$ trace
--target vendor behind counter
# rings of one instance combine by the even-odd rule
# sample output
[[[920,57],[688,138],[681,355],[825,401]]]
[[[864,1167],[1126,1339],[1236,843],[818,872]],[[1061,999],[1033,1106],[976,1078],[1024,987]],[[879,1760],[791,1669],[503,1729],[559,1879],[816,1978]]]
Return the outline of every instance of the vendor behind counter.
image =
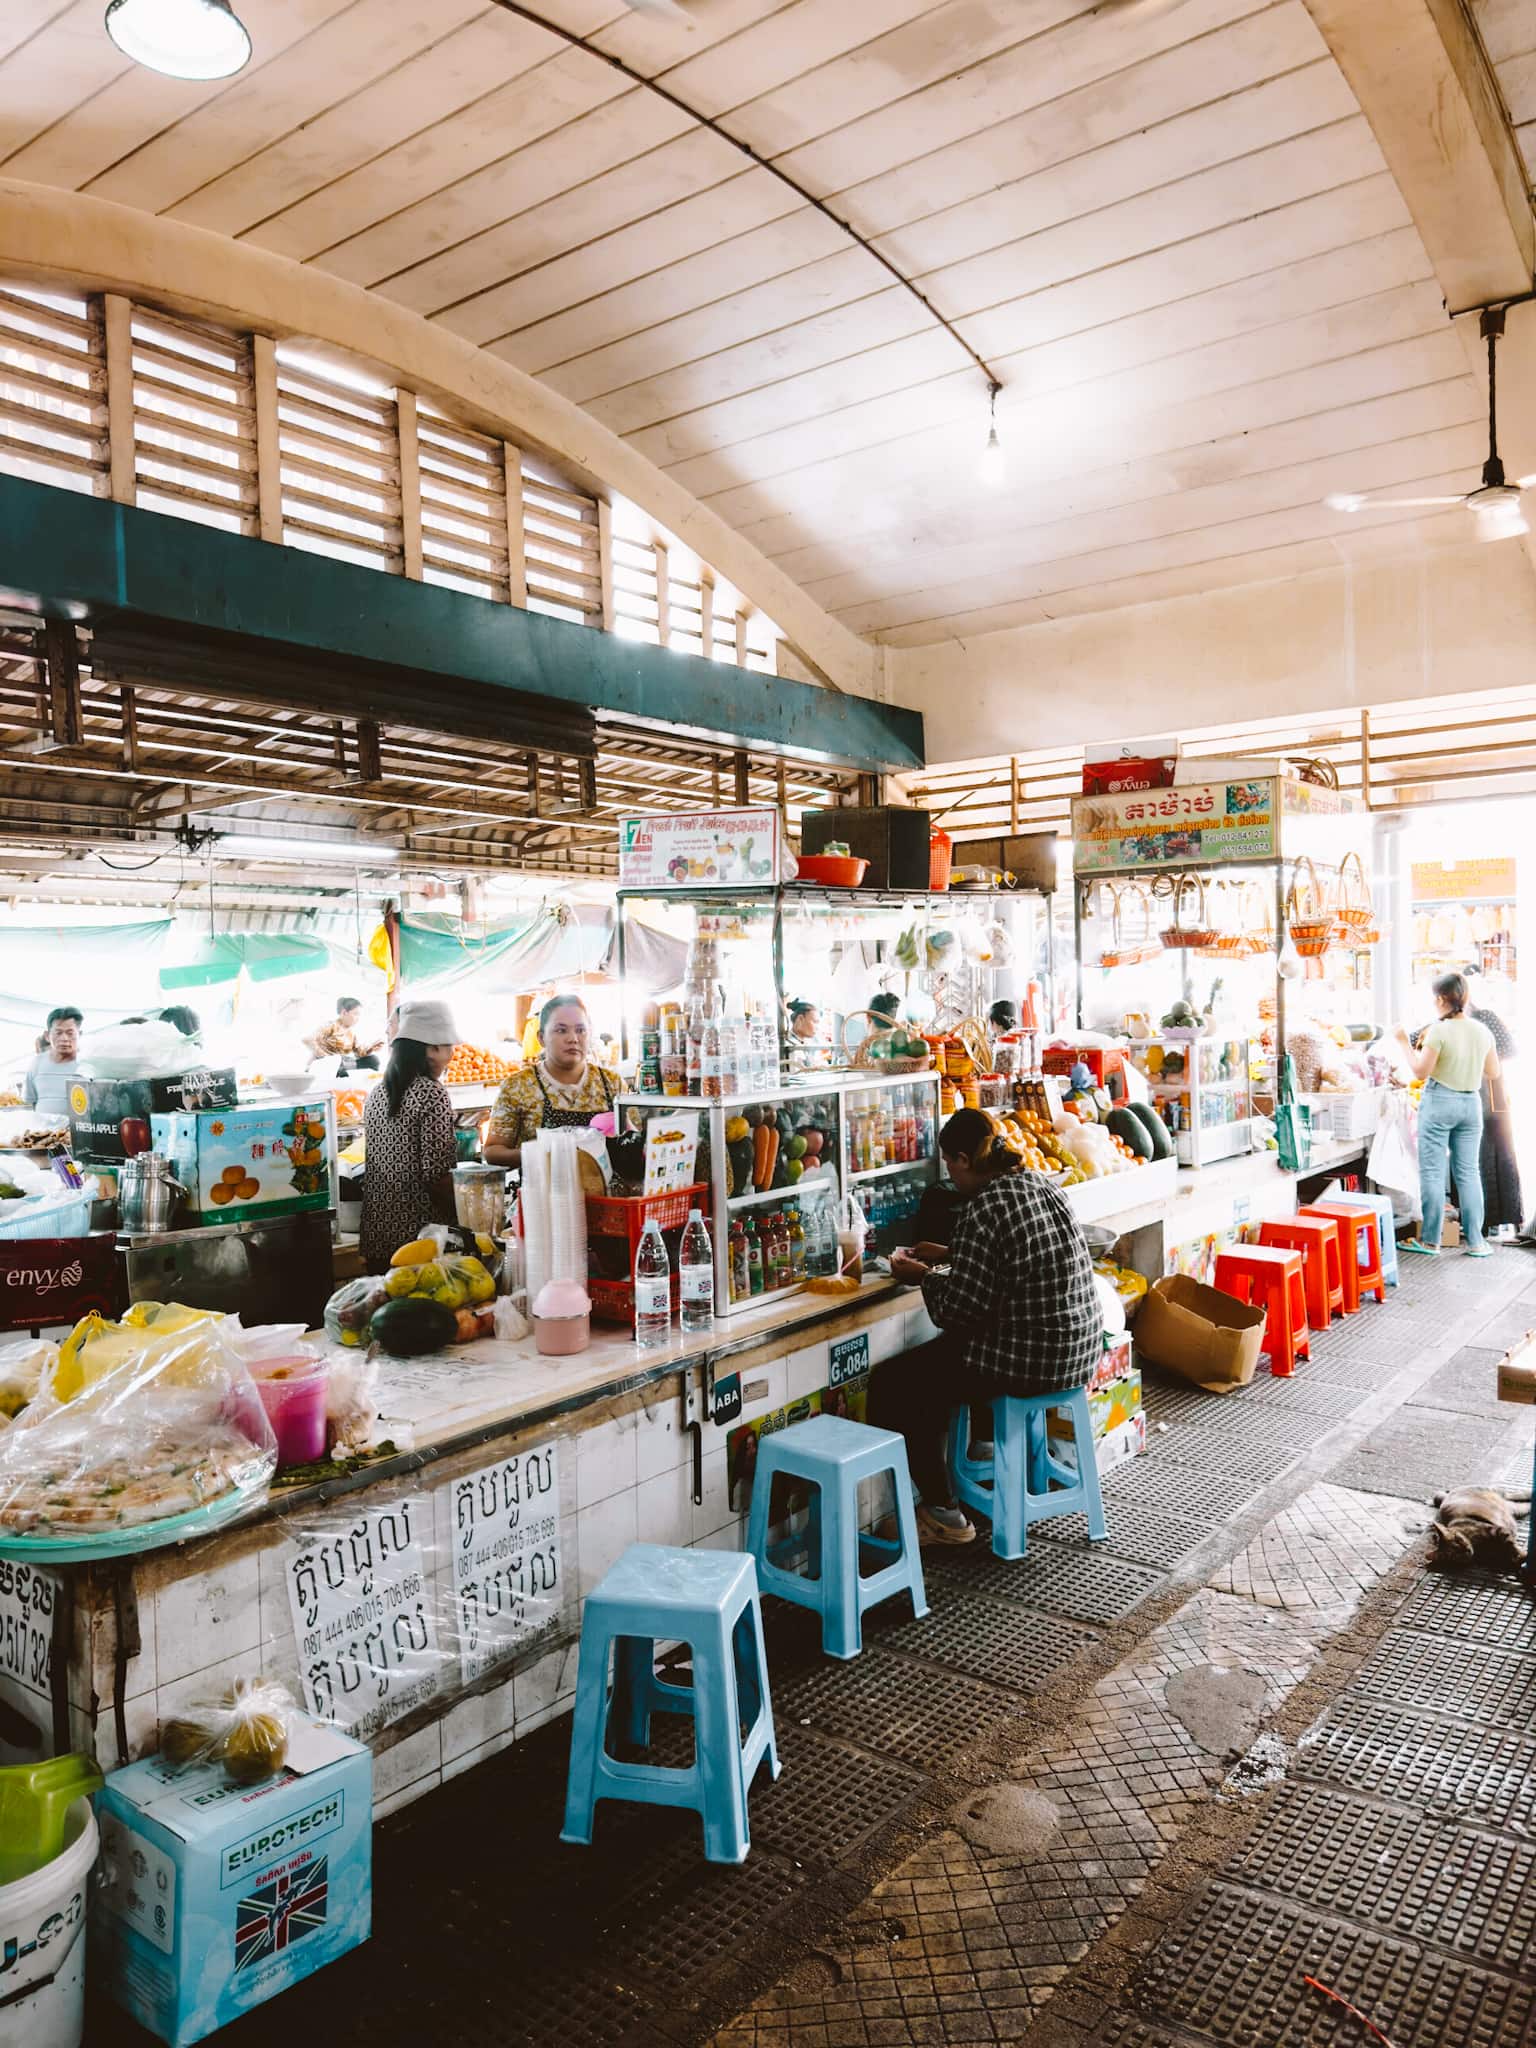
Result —
[[[541,1130],[590,1127],[596,1117],[612,1112],[622,1085],[619,1075],[590,1059],[591,1027],[585,1004],[576,996],[557,995],[544,1004],[538,1019],[543,1054],[503,1084],[493,1109],[483,1152],[487,1164],[520,1168],[523,1146]]]
[[[421,1000],[402,1003],[397,1010],[395,1035],[383,1080],[369,1095],[364,1122],[366,1162],[360,1241],[366,1271],[383,1271],[397,1249],[419,1237],[427,1224],[454,1222],[452,1175],[457,1156],[452,1102],[441,1081],[458,1039],[457,1027],[445,1002]]]

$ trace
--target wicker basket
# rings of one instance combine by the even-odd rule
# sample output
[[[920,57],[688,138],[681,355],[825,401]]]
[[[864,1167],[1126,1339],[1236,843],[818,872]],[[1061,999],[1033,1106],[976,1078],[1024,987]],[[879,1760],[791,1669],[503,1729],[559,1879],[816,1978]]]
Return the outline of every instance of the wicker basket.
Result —
[[[1206,889],[1203,877],[1187,872],[1173,879],[1171,885],[1172,907],[1172,921],[1159,934],[1163,948],[1171,950],[1208,950],[1216,936],[1209,923]],[[1186,891],[1192,889],[1195,893],[1195,913],[1187,918],[1185,912]]]
[[[1358,853],[1349,852],[1340,863],[1337,878],[1336,918],[1343,938],[1356,944],[1370,944],[1376,941],[1360,936],[1374,930],[1375,920],[1372,893]]]
[[[1285,907],[1287,929],[1298,954],[1308,959],[1322,957],[1334,942],[1338,929],[1335,909],[1329,904],[1310,858],[1302,855],[1295,863]]]
[[[884,1014],[866,1009],[851,1013],[843,1020],[844,1071],[901,1076],[914,1075],[929,1071],[934,1064],[931,1052],[920,1056],[876,1057],[874,1047],[894,1037],[896,1031]],[[851,1049],[847,1045],[848,1026],[858,1019],[872,1020],[860,1040]]]
[[[1117,889],[1111,886],[1111,944],[1100,953],[1099,964],[1103,968],[1140,964],[1156,957],[1162,949],[1153,931],[1151,898],[1140,882],[1130,882]],[[1127,928],[1126,908],[1128,899],[1133,895],[1139,899],[1141,936],[1133,936]]]

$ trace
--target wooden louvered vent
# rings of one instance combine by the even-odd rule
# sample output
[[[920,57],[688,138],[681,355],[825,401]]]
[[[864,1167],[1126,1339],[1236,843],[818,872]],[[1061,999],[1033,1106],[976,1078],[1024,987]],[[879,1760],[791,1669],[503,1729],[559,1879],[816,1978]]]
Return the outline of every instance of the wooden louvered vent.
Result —
[[[10,286],[0,290],[0,471],[93,495],[106,495],[110,468],[103,323],[99,303],[62,293]]]
[[[375,394],[345,381],[306,360],[292,360],[278,348],[276,381],[283,540],[294,546],[398,574],[404,572],[399,421],[395,396]]]
[[[257,523],[255,402],[250,337],[114,303],[124,306],[132,365],[133,460],[136,503],[153,510],[169,511],[236,533],[254,533]]]

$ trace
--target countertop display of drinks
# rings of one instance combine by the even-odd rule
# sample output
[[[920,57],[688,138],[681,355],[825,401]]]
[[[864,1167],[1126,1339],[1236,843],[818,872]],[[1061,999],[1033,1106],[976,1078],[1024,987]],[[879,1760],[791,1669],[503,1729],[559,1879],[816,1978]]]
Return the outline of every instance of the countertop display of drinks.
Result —
[[[885,1252],[917,1209],[924,1191],[936,1178],[939,1076],[886,1076],[862,1072],[835,1074],[684,1102],[654,1093],[623,1094],[617,1102],[620,1119],[640,1128],[654,1116],[699,1116],[710,1198],[706,1218],[714,1258],[714,1314],[724,1318],[761,1304],[764,1296],[796,1292],[812,1277],[833,1275],[848,1261],[850,1235]]]

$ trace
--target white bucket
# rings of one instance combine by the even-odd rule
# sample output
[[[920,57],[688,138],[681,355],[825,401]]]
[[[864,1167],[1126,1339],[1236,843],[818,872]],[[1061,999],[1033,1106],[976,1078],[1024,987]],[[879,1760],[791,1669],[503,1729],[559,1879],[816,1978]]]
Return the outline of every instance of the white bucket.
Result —
[[[83,2033],[88,1880],[98,1852],[98,1829],[89,1800],[83,1797],[71,1804],[65,1827],[66,1844],[62,1852],[39,1871],[0,1888],[0,2048],[79,2048]]]

